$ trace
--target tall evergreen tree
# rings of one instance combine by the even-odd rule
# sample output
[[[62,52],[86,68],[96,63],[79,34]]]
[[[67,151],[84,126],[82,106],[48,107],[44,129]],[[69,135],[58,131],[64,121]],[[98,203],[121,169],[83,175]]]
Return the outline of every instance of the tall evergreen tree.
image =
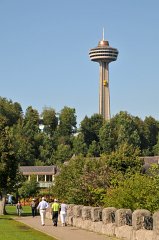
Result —
[[[2,117],[6,118],[6,125],[8,126],[12,126],[17,123],[18,119],[22,118],[23,114],[22,109],[20,104],[16,102],[14,103],[13,104],[12,100],[8,100],[5,98],[0,97],[0,116],[4,116]]]
[[[43,131],[47,134],[51,136],[54,136],[55,130],[57,129],[58,123],[58,116],[57,118],[56,113],[54,109],[52,108],[44,108],[42,114],[41,113],[42,119],[42,123],[44,127]]]
[[[100,129],[102,126],[104,122],[104,120],[102,116],[103,115],[97,114],[92,115],[90,118],[87,116],[85,116],[84,120],[81,122],[80,127],[80,132],[83,134],[85,143],[87,144],[87,146],[88,148],[91,143],[92,145],[92,141],[94,141],[99,142],[99,133]]]

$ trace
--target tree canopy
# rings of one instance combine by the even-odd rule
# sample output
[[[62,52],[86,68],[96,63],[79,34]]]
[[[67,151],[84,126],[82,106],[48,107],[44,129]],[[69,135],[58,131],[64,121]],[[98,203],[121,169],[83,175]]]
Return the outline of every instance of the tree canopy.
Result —
[[[41,114],[31,106],[28,106],[24,114],[19,103],[0,97],[0,192],[4,194],[9,192],[12,186],[16,186],[16,182],[19,175],[19,165],[56,165],[60,168],[60,173],[56,178],[56,188],[53,189],[53,194],[56,194],[58,198],[66,199],[68,202],[81,204],[106,205],[107,197],[111,195],[115,198],[117,193],[128,184],[131,185],[130,181],[135,182],[136,186],[140,180],[147,194],[150,183],[155,188],[157,183],[157,175],[153,176],[153,180],[147,175],[142,175],[141,171],[143,162],[141,160],[140,156],[152,156],[159,153],[159,122],[150,116],[143,120],[136,116],[133,116],[127,112],[122,111],[112,117],[109,121],[105,121],[102,116],[98,114],[93,114],[90,118],[86,115],[80,124],[79,128],[77,128],[76,110],[66,106],[58,112],[53,108],[44,108]],[[132,196],[130,203],[127,199],[127,205],[133,208],[140,205],[141,198],[136,205],[132,203],[133,197]],[[145,206],[153,210],[153,206],[149,206],[146,199]],[[119,206],[125,206],[122,202],[122,197],[121,195]],[[115,200],[110,198],[109,204],[111,205]],[[143,185],[147,178],[147,185]],[[157,206],[157,201],[153,199]],[[155,194],[155,189],[152,190]]]

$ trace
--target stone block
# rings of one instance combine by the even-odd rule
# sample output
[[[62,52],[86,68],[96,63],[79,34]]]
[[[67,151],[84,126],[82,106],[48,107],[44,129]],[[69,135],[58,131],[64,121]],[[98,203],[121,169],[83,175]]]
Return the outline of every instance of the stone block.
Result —
[[[91,211],[92,207],[86,206],[85,205],[82,209],[82,219],[85,220],[91,220]]]
[[[113,207],[108,207],[110,208],[104,208],[102,211],[102,220],[104,224],[114,223],[115,221],[115,213],[117,209]]]
[[[83,222],[82,229],[87,229],[85,230],[93,231],[93,224],[95,223],[90,220],[84,220]]]
[[[94,222],[102,221],[102,208],[100,207],[92,207],[91,210],[91,220]]]
[[[76,218],[82,217],[82,208],[85,206],[81,205],[77,205],[73,206],[73,216]]]
[[[91,231],[98,233],[102,233],[102,225],[103,225],[102,221],[98,222],[93,222],[93,226],[92,224],[93,230]]]
[[[102,234],[106,234],[108,236],[115,236],[115,229],[116,225],[113,223],[109,223],[107,224],[102,224],[102,228],[101,232]]]
[[[130,224],[129,224],[129,220],[131,223],[132,211],[129,209],[119,209],[116,211],[115,218],[115,222],[117,227],[118,227],[125,225],[132,225]]]
[[[140,210],[135,210],[132,215],[132,223],[134,230],[145,229],[146,229],[145,222],[146,217],[151,217],[151,212],[147,210],[143,209],[138,209]]]
[[[74,226],[73,221],[73,216],[67,216],[66,219],[66,223],[69,225]]]
[[[73,207],[76,205],[72,204],[69,204],[68,207],[67,211],[67,215],[68,217],[73,216]]]
[[[73,218],[73,226],[80,228],[82,228],[84,224],[84,220],[81,219],[83,218]]]
[[[159,211],[158,211],[154,213],[153,216],[153,229],[156,235],[159,235]]]
[[[137,231],[136,232],[135,240],[153,240],[153,232],[154,231],[141,229]],[[156,238],[155,240],[157,240]]]
[[[116,227],[115,230],[115,236],[118,238],[126,240],[132,240],[133,232],[133,228],[132,226],[124,225],[125,226]]]
[[[152,230],[153,234],[152,240],[159,240],[159,235],[157,234],[155,234],[157,233],[153,231]]]

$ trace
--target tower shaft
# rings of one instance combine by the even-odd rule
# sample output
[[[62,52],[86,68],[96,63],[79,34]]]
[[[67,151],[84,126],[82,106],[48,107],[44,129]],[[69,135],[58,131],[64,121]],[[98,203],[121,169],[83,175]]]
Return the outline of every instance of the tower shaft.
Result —
[[[99,83],[99,114],[100,114],[105,118],[103,119],[109,120],[110,118],[110,99],[109,82],[109,66],[107,62],[102,62],[102,61],[98,64],[100,64]]]

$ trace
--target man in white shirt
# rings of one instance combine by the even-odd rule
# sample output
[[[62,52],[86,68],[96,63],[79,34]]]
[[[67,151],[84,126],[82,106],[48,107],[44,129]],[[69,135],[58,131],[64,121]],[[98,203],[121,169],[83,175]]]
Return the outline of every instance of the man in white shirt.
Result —
[[[49,207],[49,204],[46,202],[44,197],[42,197],[42,201],[40,202],[39,203],[37,207],[37,209],[41,210],[40,211],[41,221],[42,226],[46,225],[45,224],[46,209]]]

